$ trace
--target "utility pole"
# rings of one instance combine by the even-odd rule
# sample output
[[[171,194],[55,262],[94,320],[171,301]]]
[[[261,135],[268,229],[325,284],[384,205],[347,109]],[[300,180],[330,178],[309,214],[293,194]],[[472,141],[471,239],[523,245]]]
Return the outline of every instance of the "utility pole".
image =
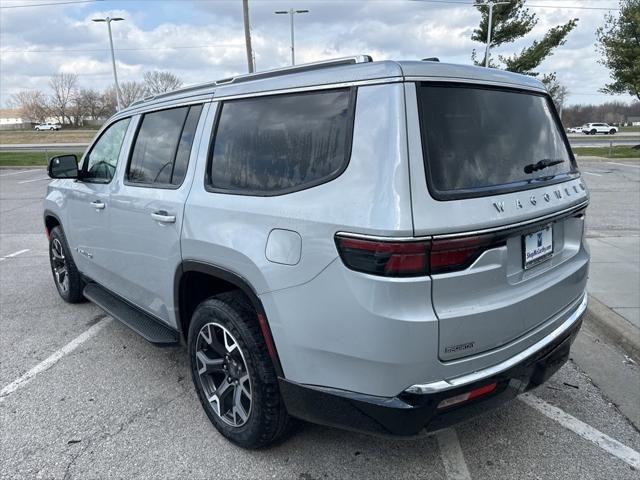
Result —
[[[121,97],[118,81],[115,58],[114,51],[112,36],[111,23],[113,21],[123,21],[124,18],[117,17],[113,18],[108,17],[104,18],[96,18],[91,20],[94,22],[106,22],[108,27],[108,31],[112,63],[115,85],[117,105],[117,109],[121,110],[122,106]]]
[[[489,59],[492,32],[493,14],[493,10],[494,6],[499,5],[505,5],[511,3],[507,1],[502,2],[498,2],[488,1],[490,2],[476,4],[476,6],[486,6],[489,8],[488,13],[487,38],[486,42],[485,59],[485,67],[489,68]]]
[[[291,51],[291,64],[295,66],[295,52],[294,29],[294,15],[297,14],[309,13],[309,10],[295,10],[291,8],[289,11],[274,11],[275,14],[290,14],[290,25],[291,47],[290,45]]]
[[[252,49],[250,29],[249,15],[248,4],[248,0],[243,0],[243,18],[245,39],[247,60],[248,64],[248,69],[249,73],[254,73],[254,61]]]

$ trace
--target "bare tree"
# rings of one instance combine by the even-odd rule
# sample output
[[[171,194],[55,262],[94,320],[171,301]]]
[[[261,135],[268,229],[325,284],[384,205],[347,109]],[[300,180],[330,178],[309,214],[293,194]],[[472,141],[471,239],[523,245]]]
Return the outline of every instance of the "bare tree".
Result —
[[[144,73],[143,77],[146,89],[146,93],[150,95],[162,93],[174,90],[182,86],[183,84],[182,80],[178,77],[170,72],[164,71],[149,71]]]
[[[120,84],[120,89],[122,105],[123,108],[127,107],[133,103],[133,102],[145,97],[147,91],[144,83],[133,81],[129,82],[124,82]]]
[[[57,116],[62,123],[71,123],[69,108],[70,109],[76,90],[78,78],[76,74],[68,73],[61,73],[51,77],[49,84],[52,91],[51,102],[52,113]]]
[[[24,119],[30,122],[39,123],[44,122],[49,112],[46,95],[42,92],[37,90],[25,90],[12,95],[8,102],[8,106],[19,110]]]

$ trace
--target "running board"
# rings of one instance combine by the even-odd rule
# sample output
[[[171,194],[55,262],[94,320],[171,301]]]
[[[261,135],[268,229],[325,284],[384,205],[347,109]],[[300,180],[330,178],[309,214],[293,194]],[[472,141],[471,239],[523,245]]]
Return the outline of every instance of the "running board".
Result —
[[[175,330],[161,323],[153,317],[130,305],[105,289],[96,283],[89,283],[83,290],[84,296],[114,318],[118,320],[127,326],[147,340],[157,346],[167,346],[174,345],[179,343],[179,333]]]

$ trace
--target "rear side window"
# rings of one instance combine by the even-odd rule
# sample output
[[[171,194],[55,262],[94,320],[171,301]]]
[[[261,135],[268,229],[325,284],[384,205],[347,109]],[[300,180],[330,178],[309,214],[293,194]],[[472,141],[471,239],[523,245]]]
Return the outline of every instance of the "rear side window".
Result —
[[[179,186],[184,178],[196,129],[202,106],[198,105],[189,107],[183,107],[149,113],[143,116],[133,147],[127,173],[127,181],[131,183],[158,186]]]
[[[511,89],[478,87],[456,84],[433,84],[425,83],[418,86],[418,97],[423,145],[428,183],[432,196],[441,200],[481,196],[493,193],[537,187],[544,183],[566,180],[576,169],[561,128],[547,96],[540,94]]]
[[[340,89],[315,92],[268,96],[224,102],[221,106],[209,164],[208,181],[210,187],[217,191],[254,195],[276,195],[299,190],[323,183],[339,175],[346,167],[350,153],[355,89]]]

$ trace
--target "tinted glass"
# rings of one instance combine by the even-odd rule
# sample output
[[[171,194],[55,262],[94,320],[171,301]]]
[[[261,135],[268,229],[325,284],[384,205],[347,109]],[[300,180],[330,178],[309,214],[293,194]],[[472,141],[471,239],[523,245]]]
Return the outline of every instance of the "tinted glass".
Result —
[[[178,108],[145,114],[138,132],[131,157],[127,178],[130,182],[148,184],[170,184],[175,156],[189,107]]]
[[[423,85],[418,87],[422,129],[425,145],[428,178],[431,186],[440,195],[454,196],[461,191],[489,190],[493,187],[539,179],[546,179],[569,172],[574,169],[560,129],[553,115],[550,104],[545,96],[511,90],[449,86]],[[547,167],[530,171],[532,166],[546,160],[559,163]]]
[[[341,89],[321,92],[271,96],[225,102],[222,108],[216,133],[210,172],[211,184],[216,188],[249,193],[270,194],[289,191],[319,183],[340,172],[346,164],[350,141],[350,89]]]
[[[198,122],[202,109],[202,105],[201,105],[191,107],[184,125],[177,151],[171,180],[171,184],[176,185],[180,185],[184,178],[187,169],[192,146]]]
[[[118,121],[111,125],[100,137],[84,160],[84,170],[82,178],[83,180],[107,183],[112,179],[115,172],[120,152],[123,142],[130,120],[129,118]]]

